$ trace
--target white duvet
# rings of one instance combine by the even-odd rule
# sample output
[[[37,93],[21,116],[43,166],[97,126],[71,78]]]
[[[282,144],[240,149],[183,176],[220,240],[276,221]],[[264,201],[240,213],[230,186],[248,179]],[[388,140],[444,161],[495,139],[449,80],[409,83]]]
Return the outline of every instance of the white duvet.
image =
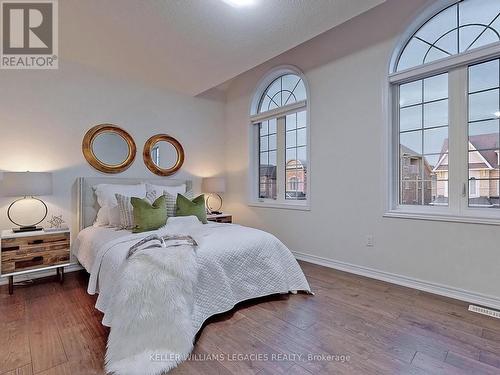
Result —
[[[268,295],[293,291],[311,291],[308,283],[296,260],[286,246],[271,234],[259,230],[232,224],[210,223],[203,225],[195,217],[169,218],[166,226],[156,231],[159,234],[184,234],[192,236],[198,243],[196,254],[198,269],[198,280],[196,284],[193,314],[193,325],[198,331],[206,319],[216,314],[230,310],[238,303],[246,300]],[[110,322],[109,310],[118,272],[126,258],[127,253],[130,247],[144,237],[155,232],[134,234],[127,231],[101,227],[89,227],[80,232],[73,246],[73,252],[84,267],[90,274],[88,293],[92,294],[99,293],[96,308],[104,313],[103,324],[109,326]]]

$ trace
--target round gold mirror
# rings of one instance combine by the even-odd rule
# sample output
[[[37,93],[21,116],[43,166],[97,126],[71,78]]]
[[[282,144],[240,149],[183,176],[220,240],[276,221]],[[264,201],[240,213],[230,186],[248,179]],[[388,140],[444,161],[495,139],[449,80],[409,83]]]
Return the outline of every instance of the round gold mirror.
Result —
[[[157,134],[148,139],[144,147],[143,156],[145,164],[150,171],[159,176],[170,176],[179,170],[183,164],[185,155],[182,145],[174,138],[165,134]]]
[[[82,149],[84,156],[90,165],[101,172],[113,174],[122,172],[128,168],[134,161],[136,154],[136,146],[131,136],[124,130],[111,124],[103,124],[92,127],[85,135],[82,144]]]

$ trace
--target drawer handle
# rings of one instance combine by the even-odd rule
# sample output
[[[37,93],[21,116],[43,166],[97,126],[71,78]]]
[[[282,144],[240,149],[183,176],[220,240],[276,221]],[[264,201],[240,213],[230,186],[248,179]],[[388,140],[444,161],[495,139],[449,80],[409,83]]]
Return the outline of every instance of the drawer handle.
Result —
[[[17,251],[21,248],[18,246],[14,246],[12,247],[6,247],[2,248],[3,253],[4,252],[11,251]]]
[[[43,265],[43,256],[36,256],[32,258],[24,260],[16,261],[14,263],[14,267],[16,270],[21,269]]]

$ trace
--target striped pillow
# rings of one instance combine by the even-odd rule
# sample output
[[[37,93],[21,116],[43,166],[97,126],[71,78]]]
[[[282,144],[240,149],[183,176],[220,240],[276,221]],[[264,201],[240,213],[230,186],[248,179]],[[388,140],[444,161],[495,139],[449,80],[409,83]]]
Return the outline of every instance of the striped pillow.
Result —
[[[148,191],[146,192],[146,196],[145,198],[152,204],[158,197],[158,195],[156,191],[152,190],[153,191]]]
[[[134,223],[133,208],[131,204],[131,197],[126,196],[119,194],[115,194],[118,205],[120,220],[120,229],[125,229],[129,230],[133,229],[135,225]]]
[[[131,230],[135,228],[135,224],[133,211],[133,207],[131,203],[131,197],[126,196],[118,194],[115,194],[116,199],[118,204],[119,215],[120,219],[120,223],[119,228],[122,229]],[[157,198],[157,193],[154,191],[148,191],[145,198],[152,204]]]
[[[172,217],[176,216],[177,207],[176,200],[177,202],[177,198],[176,194],[175,196],[171,194],[166,191],[163,192],[166,196],[167,213],[168,217]],[[188,190],[188,191],[182,195],[191,200],[194,198],[194,194],[192,190]]]

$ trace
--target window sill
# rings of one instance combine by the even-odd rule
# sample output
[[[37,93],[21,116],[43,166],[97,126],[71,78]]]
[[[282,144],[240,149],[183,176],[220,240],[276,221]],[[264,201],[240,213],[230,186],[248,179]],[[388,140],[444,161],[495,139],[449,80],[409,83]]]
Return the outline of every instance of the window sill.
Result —
[[[293,210],[306,211],[310,211],[310,208],[309,203],[301,204],[284,203],[262,202],[250,202],[249,201],[248,206],[253,207],[265,208],[284,209]]]
[[[500,225],[500,214],[496,217],[464,216],[440,214],[420,213],[407,211],[393,210],[385,213],[382,217],[393,218],[397,218],[419,220],[439,221],[448,222],[466,223],[475,224],[496,225]]]

